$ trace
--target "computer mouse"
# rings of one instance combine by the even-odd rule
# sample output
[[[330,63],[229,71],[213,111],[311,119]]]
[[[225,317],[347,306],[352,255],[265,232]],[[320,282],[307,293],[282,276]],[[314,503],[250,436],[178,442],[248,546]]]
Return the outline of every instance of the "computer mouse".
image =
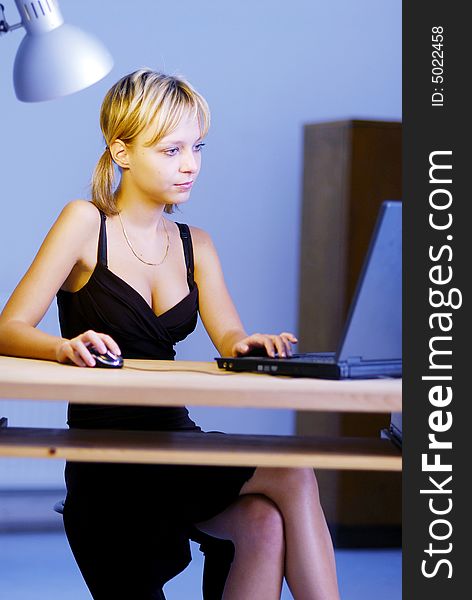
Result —
[[[100,353],[95,347],[91,346],[88,349],[90,353],[91,353],[95,360],[95,367],[106,368],[119,368],[123,367],[123,360],[122,356],[113,354],[112,352],[108,350],[104,353]]]

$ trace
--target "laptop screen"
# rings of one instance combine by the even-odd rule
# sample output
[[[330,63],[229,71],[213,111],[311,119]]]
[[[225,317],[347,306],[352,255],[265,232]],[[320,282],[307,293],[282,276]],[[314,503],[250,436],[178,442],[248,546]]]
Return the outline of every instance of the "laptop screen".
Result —
[[[359,357],[363,360],[378,360],[401,359],[402,355],[402,202],[385,201],[382,205],[350,309],[338,352],[338,360]]]

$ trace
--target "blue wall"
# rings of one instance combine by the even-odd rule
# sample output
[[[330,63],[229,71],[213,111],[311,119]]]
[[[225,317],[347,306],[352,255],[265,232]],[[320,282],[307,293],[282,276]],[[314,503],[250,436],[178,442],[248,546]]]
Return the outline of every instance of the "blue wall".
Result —
[[[103,145],[98,128],[99,103],[110,85],[125,73],[142,66],[183,74],[208,98],[214,123],[208,137],[200,180],[178,218],[204,228],[212,234],[221,257],[228,284],[248,331],[296,330],[299,229],[301,194],[303,123],[351,118],[398,120],[401,116],[401,0],[291,0],[240,0],[236,2],[182,0],[178,2],[107,0],[60,1],[65,20],[96,34],[105,42],[115,58],[115,68],[102,82],[75,95],[48,103],[27,105],[15,100],[11,78],[14,56],[22,35],[21,29],[2,37],[0,42],[1,176],[0,295],[8,295],[30,262],[48,228],[64,204],[72,198],[86,197],[90,174]],[[258,412],[197,410],[192,412],[205,427],[229,430],[291,432],[292,416],[276,411],[262,418]],[[201,329],[181,346],[177,357],[208,360],[216,353]],[[13,0],[3,0],[10,23],[18,21]],[[45,325],[54,331],[54,314]]]

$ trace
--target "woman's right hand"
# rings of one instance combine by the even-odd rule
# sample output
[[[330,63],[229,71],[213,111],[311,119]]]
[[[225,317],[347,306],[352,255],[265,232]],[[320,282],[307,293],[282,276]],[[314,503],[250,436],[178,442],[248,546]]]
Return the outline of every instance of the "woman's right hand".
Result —
[[[117,355],[121,355],[120,349],[114,340],[108,335],[89,330],[70,340],[63,340],[58,345],[56,349],[56,360],[61,363],[66,363],[71,362],[76,365],[82,367],[95,367],[95,359],[89,351],[87,347],[91,346],[95,347],[100,353],[104,353],[108,350]]]

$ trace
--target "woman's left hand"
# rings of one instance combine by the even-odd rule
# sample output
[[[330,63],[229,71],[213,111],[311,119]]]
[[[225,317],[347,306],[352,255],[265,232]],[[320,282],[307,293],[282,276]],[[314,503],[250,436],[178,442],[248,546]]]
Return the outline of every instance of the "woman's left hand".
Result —
[[[280,357],[291,356],[292,354],[291,344],[297,343],[297,339],[292,333],[284,332],[278,335],[256,333],[244,338],[232,346],[232,356],[237,356],[246,355],[257,349],[265,351],[269,357],[274,357],[276,352]]]

